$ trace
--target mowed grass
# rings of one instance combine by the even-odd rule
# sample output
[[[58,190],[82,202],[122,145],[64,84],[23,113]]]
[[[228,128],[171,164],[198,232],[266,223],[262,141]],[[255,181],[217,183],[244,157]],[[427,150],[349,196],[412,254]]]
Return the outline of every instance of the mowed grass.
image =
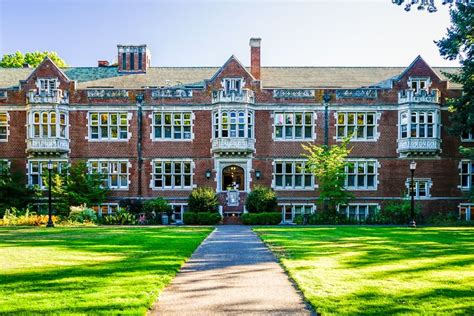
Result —
[[[399,314],[455,314],[474,315],[474,227],[453,228],[408,228],[347,226],[349,227],[261,228],[254,229],[279,257],[282,264],[318,313],[327,314],[351,314],[376,315]]]
[[[213,228],[196,228],[157,227],[149,228],[0,228],[0,314],[111,314],[126,314],[143,315],[157,298],[159,294],[175,275],[181,266],[207,235],[211,232]]]

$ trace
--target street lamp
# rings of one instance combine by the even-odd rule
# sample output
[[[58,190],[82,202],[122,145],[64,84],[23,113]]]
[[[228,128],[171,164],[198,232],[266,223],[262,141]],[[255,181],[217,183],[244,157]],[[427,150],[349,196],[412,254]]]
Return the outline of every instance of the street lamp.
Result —
[[[52,219],[52,207],[51,188],[52,184],[51,175],[53,167],[53,164],[51,160],[49,160],[47,164],[48,174],[48,209],[49,213],[48,216],[49,216],[47,225],[45,226],[48,227],[54,227],[54,225]]]
[[[409,227],[411,227],[416,228],[415,215],[414,209],[415,203],[414,204],[415,193],[414,174],[416,169],[416,165],[417,165],[415,161],[411,161],[413,162],[410,162],[409,168],[411,172],[410,197],[411,195],[411,215],[410,213],[411,220],[409,223]]]

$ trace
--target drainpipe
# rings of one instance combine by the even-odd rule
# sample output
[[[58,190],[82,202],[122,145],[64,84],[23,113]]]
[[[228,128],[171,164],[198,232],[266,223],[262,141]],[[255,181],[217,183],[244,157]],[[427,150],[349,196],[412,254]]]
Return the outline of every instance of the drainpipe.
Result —
[[[326,146],[326,150],[330,149],[329,148],[329,130],[329,118],[328,107],[331,97],[327,92],[323,94],[324,114],[324,145]],[[325,198],[323,205],[324,212],[327,213],[328,211],[328,202]]]
[[[142,152],[142,124],[143,126],[142,119],[142,103],[144,98],[143,94],[138,94],[137,96],[136,94],[137,110],[137,115],[138,133],[137,138],[138,136],[137,147],[137,152],[138,158],[137,156],[138,170],[138,199],[141,200],[142,198],[142,167],[143,163]]]

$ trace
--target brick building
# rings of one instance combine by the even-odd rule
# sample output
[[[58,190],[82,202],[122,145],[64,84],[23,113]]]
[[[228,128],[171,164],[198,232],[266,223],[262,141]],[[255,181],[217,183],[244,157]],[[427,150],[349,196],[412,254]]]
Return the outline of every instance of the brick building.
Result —
[[[470,218],[471,206],[466,203],[465,192],[472,187],[474,180],[474,163],[463,159],[458,152],[459,145],[469,146],[474,140],[474,132],[461,139],[446,134],[445,128],[449,123],[446,99],[460,94],[461,87],[448,81],[442,72],[455,72],[456,68],[432,68],[419,56],[407,68],[391,67],[260,67],[260,39],[250,39],[251,66],[246,68],[233,55],[220,67],[150,67],[151,54],[145,45],[118,45],[117,64],[109,65],[107,61],[99,61],[98,67],[75,67],[60,69],[48,58],[36,68],[0,69],[0,159],[7,161],[13,169],[24,171],[28,184],[44,187],[42,177],[47,161],[53,160],[56,169],[78,160],[86,160],[91,169],[107,174],[107,184],[111,188],[110,201],[98,208],[101,213],[112,212],[121,199],[164,196],[174,205],[176,220],[181,219],[189,192],[196,186],[212,186],[219,194],[223,214],[244,212],[243,200],[254,185],[271,186],[277,193],[285,221],[292,221],[295,215],[315,211],[314,201],[318,195],[317,181],[304,170],[302,143],[333,144],[354,133],[346,183],[356,198],[349,206],[339,208],[349,216],[361,219],[391,200],[401,200],[408,190],[409,161],[416,160],[416,199],[423,207],[424,214],[459,210],[463,218]]]

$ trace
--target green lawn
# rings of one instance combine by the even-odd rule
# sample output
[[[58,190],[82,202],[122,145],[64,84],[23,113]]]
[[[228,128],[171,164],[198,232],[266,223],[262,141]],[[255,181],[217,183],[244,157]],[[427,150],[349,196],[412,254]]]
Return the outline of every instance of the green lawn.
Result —
[[[347,226],[349,227],[267,228],[256,228],[255,230],[280,258],[281,262],[298,285],[306,298],[320,314],[354,314],[375,315],[400,314],[455,314],[474,315],[474,227],[426,228],[364,227]]]
[[[156,299],[158,295],[174,276],[180,267],[207,235],[211,232],[212,228],[161,228],[0,228],[0,314],[41,314],[45,313],[64,314],[144,314]]]

